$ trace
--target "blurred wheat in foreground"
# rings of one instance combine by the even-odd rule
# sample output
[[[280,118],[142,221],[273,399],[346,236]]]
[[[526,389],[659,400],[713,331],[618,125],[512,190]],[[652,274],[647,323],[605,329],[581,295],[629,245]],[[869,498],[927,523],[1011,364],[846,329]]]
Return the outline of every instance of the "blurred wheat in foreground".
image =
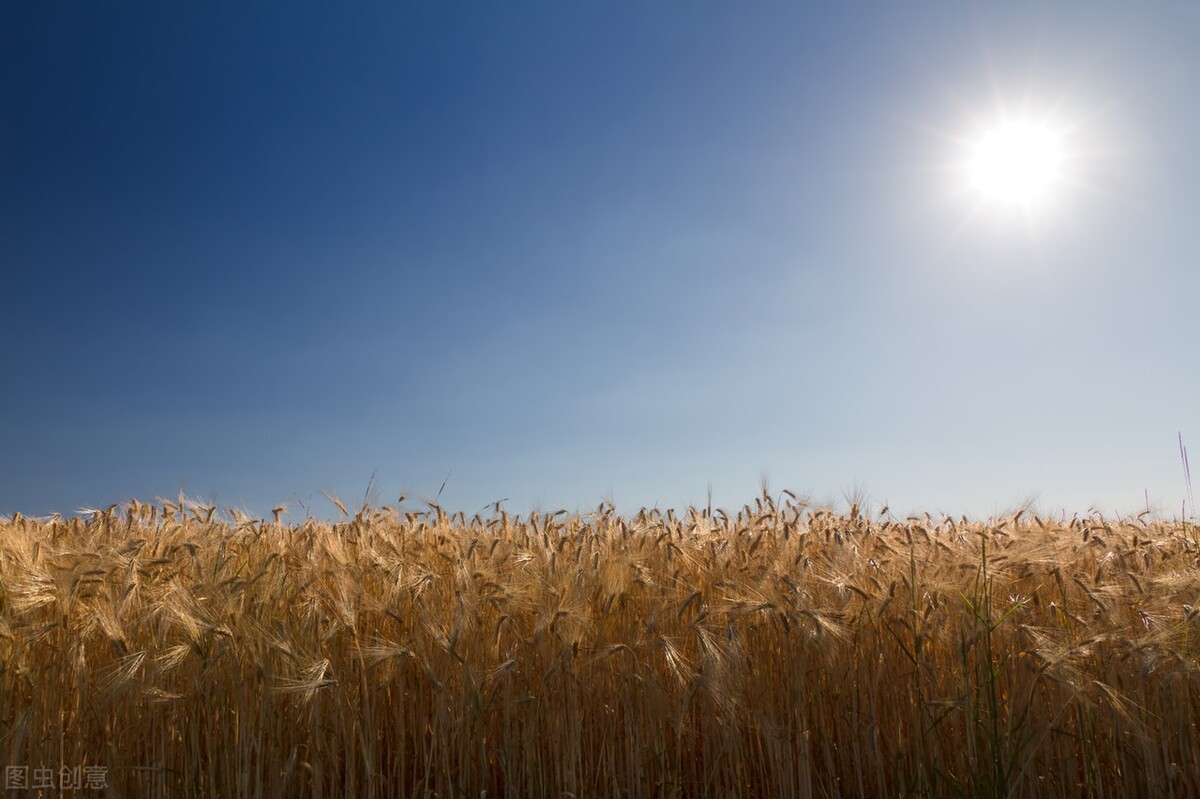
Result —
[[[782,505],[765,496],[736,515],[647,511],[623,519],[605,504],[589,516],[475,517],[366,508],[341,523],[218,522],[211,507],[133,504],[72,520],[5,519],[0,524],[0,757],[5,764],[105,766],[111,796],[331,797],[956,796],[1200,796],[1200,533],[1187,523],[1081,518],[1053,521],[1020,514],[985,524],[923,517],[894,522],[813,509],[787,495]]]

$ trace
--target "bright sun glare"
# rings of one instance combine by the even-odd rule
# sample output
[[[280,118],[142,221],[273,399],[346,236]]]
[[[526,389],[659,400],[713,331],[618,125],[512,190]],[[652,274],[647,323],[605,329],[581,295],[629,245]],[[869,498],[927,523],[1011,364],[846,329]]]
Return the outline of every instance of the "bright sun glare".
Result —
[[[967,169],[970,183],[983,199],[994,204],[1028,210],[1033,206],[1045,202],[1063,178],[1064,147],[1061,134],[1041,123],[1019,120],[1001,122],[983,132],[970,148]]]

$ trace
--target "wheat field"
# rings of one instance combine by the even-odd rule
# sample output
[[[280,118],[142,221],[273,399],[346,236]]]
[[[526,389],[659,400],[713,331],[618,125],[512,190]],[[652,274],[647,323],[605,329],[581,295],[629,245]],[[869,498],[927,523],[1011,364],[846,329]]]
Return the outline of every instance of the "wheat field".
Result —
[[[607,504],[588,514],[454,515],[431,503],[422,513],[367,507],[334,523],[265,521],[186,502],[131,503],[69,519],[4,519],[0,524],[0,747],[5,764],[94,765],[106,768],[107,789],[94,795],[188,797],[607,797],[1200,796],[1200,531],[1186,523],[1095,516],[1049,519],[1022,512],[986,522],[843,512],[765,494],[736,513],[695,509],[620,516]]]

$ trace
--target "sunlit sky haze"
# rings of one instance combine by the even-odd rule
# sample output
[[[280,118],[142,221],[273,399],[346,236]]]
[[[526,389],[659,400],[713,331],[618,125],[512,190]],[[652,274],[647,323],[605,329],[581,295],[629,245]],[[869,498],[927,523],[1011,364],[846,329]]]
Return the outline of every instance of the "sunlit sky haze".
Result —
[[[751,502],[763,480],[821,501],[860,495],[894,510],[992,515],[1032,500],[1043,510],[1180,513],[1186,491],[1176,435],[1200,451],[1197,300],[1200,296],[1200,13],[1193,3],[953,3],[867,5],[770,3],[309,4],[3,3],[0,21],[0,513],[44,514],[180,493],[265,514],[279,502],[331,515],[323,490],[357,503],[371,480],[377,502],[429,496],[469,513],[504,498],[509,509],[701,505]]]

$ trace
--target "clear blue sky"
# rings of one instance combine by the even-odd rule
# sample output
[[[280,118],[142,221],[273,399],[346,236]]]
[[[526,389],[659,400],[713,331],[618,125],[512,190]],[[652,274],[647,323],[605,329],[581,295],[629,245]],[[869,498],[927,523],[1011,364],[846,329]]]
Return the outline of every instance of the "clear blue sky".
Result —
[[[264,512],[281,500],[329,514],[322,489],[358,502],[374,472],[378,501],[434,495],[449,472],[443,504],[470,512],[504,497],[510,509],[702,504],[710,481],[718,505],[751,501],[764,474],[772,486],[833,500],[858,489],[894,509],[991,514],[1037,498],[1043,508],[1140,510],[1145,495],[1166,514],[1178,513],[1185,492],[1175,433],[1200,452],[1200,149],[1200,13],[1195,3],[937,4],[661,3],[192,3],[4,2],[0,19],[0,511],[38,514],[178,493]],[[1070,182],[1058,188],[1053,210],[1021,219],[983,206],[959,184],[964,140],[1000,109],[1050,115],[1069,127]]]

